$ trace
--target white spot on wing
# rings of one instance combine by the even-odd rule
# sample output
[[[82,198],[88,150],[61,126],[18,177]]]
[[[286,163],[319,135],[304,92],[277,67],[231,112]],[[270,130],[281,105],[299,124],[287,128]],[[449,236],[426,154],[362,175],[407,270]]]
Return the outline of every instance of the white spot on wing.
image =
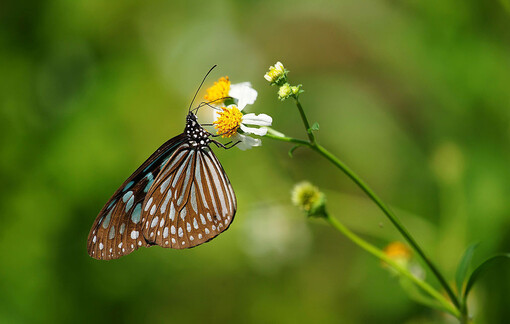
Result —
[[[162,195],[164,191],[165,191],[169,184],[171,179],[171,177],[168,178],[168,179],[164,181],[160,187],[160,192]]]
[[[204,203],[205,208],[209,209],[205,195],[203,189],[202,183],[201,172],[201,165],[202,155],[201,153],[197,156],[200,157],[196,159],[195,176],[195,182],[196,180],[198,185],[199,191],[202,199],[203,205]]]
[[[170,198],[171,198],[172,193],[171,188],[167,193],[166,197],[160,209],[163,214],[166,210],[166,208]]]
[[[157,215],[152,221],[151,224],[151,228],[155,227],[157,224],[159,219]]]
[[[190,195],[191,201],[191,205],[196,214],[197,212],[198,214],[197,206],[197,202],[195,188],[194,182],[193,184],[192,182]]]
[[[171,220],[172,221],[174,220],[176,211],[175,210],[174,206],[173,201],[171,203],[169,217]]]
[[[169,234],[169,232],[168,227],[165,227],[163,233],[163,238],[167,238]]]
[[[153,197],[151,197],[146,204],[144,210],[147,211],[148,211],[148,210],[150,207],[152,203],[153,199]]]
[[[138,238],[139,234],[139,232],[135,230],[133,230],[130,235],[133,240],[137,238]]]

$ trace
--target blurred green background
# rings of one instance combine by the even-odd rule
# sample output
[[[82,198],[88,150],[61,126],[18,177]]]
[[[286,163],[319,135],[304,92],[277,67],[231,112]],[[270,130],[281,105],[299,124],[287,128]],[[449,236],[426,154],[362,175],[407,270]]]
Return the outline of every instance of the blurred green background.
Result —
[[[204,74],[214,63],[219,65],[205,85],[209,86],[220,76],[228,75],[233,83],[250,81],[260,94],[251,111],[273,115],[275,128],[289,135],[304,137],[299,116],[291,102],[279,102],[262,75],[279,59],[289,68],[291,82],[303,84],[302,102],[312,122],[320,122],[319,140],[360,174],[398,214],[447,276],[451,279],[464,248],[473,241],[481,241],[474,263],[496,252],[510,252],[510,54],[509,1],[326,0],[316,1],[52,1],[3,1],[0,5],[0,181],[0,323],[175,323],[179,322],[278,323],[450,323],[451,319],[412,302],[380,262],[319,221],[309,221],[289,202],[292,184],[307,178],[327,193],[331,213],[379,247],[400,238],[378,209],[343,175],[314,153],[300,148],[290,160],[287,145],[264,138],[263,146],[246,152],[215,150],[236,190],[239,209],[232,227],[212,242],[192,250],[144,249],[110,263],[93,260],[86,253],[86,238],[95,217],[110,195],[161,143],[183,131],[187,106]],[[470,302],[477,323],[505,323],[509,317],[510,267],[492,270],[474,290]]]

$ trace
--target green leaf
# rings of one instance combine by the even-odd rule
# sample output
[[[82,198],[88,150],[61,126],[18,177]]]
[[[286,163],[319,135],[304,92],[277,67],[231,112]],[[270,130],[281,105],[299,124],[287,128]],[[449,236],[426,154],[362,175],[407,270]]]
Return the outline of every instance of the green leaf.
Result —
[[[458,296],[462,296],[463,285],[467,275],[467,272],[471,263],[473,256],[475,250],[479,244],[479,242],[475,242],[469,246],[464,253],[459,264],[457,268],[456,275],[456,284],[457,288]]]
[[[312,131],[317,131],[319,130],[319,126],[318,122],[315,122],[310,129]]]
[[[291,158],[293,158],[293,152],[302,145],[297,145],[293,147],[292,147],[289,151],[288,153]]]
[[[492,265],[494,262],[499,261],[506,259],[510,259],[510,254],[498,254],[488,259],[481,264],[473,271],[468,280],[466,286],[464,294],[464,302],[466,301],[469,293],[472,287],[482,274],[486,272],[490,265]]]

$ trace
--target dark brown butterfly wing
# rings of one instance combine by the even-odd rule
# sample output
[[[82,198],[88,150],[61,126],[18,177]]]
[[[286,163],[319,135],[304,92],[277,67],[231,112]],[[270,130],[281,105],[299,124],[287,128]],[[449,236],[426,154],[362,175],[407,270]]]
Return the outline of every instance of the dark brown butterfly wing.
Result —
[[[115,259],[128,254],[140,247],[149,245],[141,233],[142,224],[141,219],[144,199],[166,163],[186,140],[186,136],[182,134],[171,139],[165,143],[144,162],[123,184],[113,195],[105,205],[97,217],[89,233],[87,247],[88,252],[91,257],[104,260]]]

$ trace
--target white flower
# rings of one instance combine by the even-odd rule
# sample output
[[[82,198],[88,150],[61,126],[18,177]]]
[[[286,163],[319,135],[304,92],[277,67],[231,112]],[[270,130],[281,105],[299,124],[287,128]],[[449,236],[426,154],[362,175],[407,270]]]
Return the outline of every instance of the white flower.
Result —
[[[253,104],[257,98],[258,92],[254,90],[249,82],[244,82],[235,84],[231,84],[228,77],[222,77],[211,87],[207,89],[207,94],[204,98],[210,102],[212,107],[215,108],[213,124],[219,134],[223,137],[231,137],[233,142],[242,150],[261,145],[261,140],[250,137],[248,134],[254,134],[260,136],[266,135],[268,129],[250,126],[270,126],[272,123],[272,118],[265,114],[258,115],[251,113],[244,115],[241,111],[249,104]],[[225,107],[224,102],[226,97],[230,97],[234,99],[234,104]],[[238,132],[240,127],[241,133]]]
[[[252,147],[261,145],[261,140],[250,137],[248,134],[254,134],[260,136],[264,136],[267,132],[267,128],[261,127],[250,127],[253,126],[271,126],[272,122],[272,118],[266,114],[261,114],[257,115],[253,113],[245,114],[241,112],[248,104],[254,104],[258,93],[252,88],[248,82],[232,85],[230,90],[229,95],[237,100],[237,105],[233,104],[226,107],[221,107],[221,111],[217,110],[214,111],[214,124],[220,134],[224,137],[231,137],[234,143],[238,142],[237,147],[242,150],[250,149]],[[239,127],[242,131],[242,134],[238,132]]]
[[[278,61],[274,66],[269,67],[269,70],[264,76],[265,79],[272,84],[277,83],[281,80],[279,79],[285,78],[286,71],[282,63]]]
[[[252,88],[251,83],[249,82],[244,82],[236,84],[231,84],[229,91],[229,96],[237,100],[237,104],[241,111],[248,104],[253,104],[256,99],[258,94],[256,90]]]

